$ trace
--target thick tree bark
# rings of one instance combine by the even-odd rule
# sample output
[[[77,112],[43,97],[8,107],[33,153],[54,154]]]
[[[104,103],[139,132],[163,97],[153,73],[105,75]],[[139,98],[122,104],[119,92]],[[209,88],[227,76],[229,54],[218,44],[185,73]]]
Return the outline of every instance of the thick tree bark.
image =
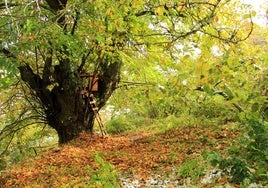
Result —
[[[77,137],[82,132],[86,131],[92,132],[94,123],[95,116],[94,113],[88,104],[87,99],[83,99],[81,93],[82,85],[82,81],[78,72],[74,71],[71,71],[71,62],[65,59],[62,59],[59,65],[54,66],[54,72],[52,73],[43,72],[43,77],[33,72],[32,68],[28,65],[20,66],[19,68],[22,80],[27,83],[38,99],[44,110],[48,124],[57,131],[60,144],[65,143]],[[97,105],[99,108],[103,107],[115,89],[119,79],[120,68],[121,66],[120,62],[108,62],[104,59],[95,62],[101,66],[99,82],[99,90],[93,93],[97,100]],[[52,77],[52,82],[46,79]],[[51,64],[47,58],[47,64]],[[51,84],[53,88],[48,89]],[[47,70],[51,70],[48,67]]]
[[[48,90],[48,84],[38,75],[34,73],[30,66],[26,65],[20,67],[21,78],[28,84],[31,90],[33,90],[39,101],[42,105],[47,119],[47,123],[53,128],[57,131],[59,138],[59,143],[64,143],[78,136],[79,133],[86,130],[90,130],[89,126],[92,126],[92,122],[94,118],[94,114],[89,110],[87,105],[85,105],[80,94],[79,85],[75,86],[74,84],[75,80],[81,79],[79,77],[73,78],[74,80],[70,80],[70,76],[67,75],[58,67],[59,70],[55,71],[56,84],[52,90]]]

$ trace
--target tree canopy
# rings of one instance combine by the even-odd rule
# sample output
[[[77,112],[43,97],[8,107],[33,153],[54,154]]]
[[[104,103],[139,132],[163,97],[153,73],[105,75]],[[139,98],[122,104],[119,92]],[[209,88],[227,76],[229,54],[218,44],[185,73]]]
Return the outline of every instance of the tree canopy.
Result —
[[[30,124],[34,123],[25,109],[30,109],[33,119],[43,122],[55,129],[59,137],[59,142],[64,143],[78,136],[80,132],[93,130],[94,114],[85,101],[81,97],[81,89],[83,85],[83,79],[79,76],[83,73],[95,74],[99,75],[99,90],[94,93],[99,108],[104,106],[120,82],[120,76],[123,68],[126,74],[132,74],[131,69],[149,66],[158,74],[163,73],[155,70],[156,66],[170,68],[174,65],[183,67],[189,56],[193,57],[195,53],[204,48],[210,49],[218,44],[234,45],[248,38],[252,31],[251,12],[244,12],[241,6],[236,7],[237,1],[224,1],[220,0],[202,1],[147,1],[137,0],[133,1],[125,0],[116,1],[110,0],[99,1],[89,0],[80,2],[71,0],[47,0],[45,1],[6,1],[0,4],[1,16],[1,36],[0,41],[2,45],[1,52],[1,85],[6,87],[19,78],[27,85],[15,86],[20,93],[19,98],[26,96],[30,105],[22,110],[18,110],[19,119],[29,119]],[[10,123],[2,130],[8,135],[13,131],[16,124]],[[201,46],[200,40],[207,41]]]

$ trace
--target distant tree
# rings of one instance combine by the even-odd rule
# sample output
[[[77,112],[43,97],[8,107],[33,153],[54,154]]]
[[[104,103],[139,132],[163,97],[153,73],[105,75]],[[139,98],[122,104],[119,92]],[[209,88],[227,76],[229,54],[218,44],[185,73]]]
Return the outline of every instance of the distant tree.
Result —
[[[231,17],[233,12],[244,14],[229,1],[218,0],[202,1],[181,0],[177,1],[111,0],[86,0],[80,1],[68,0],[18,1],[0,3],[0,41],[2,45],[1,52],[2,70],[12,65],[18,68],[21,78],[31,91],[27,95],[32,96],[33,104],[38,104],[42,109],[42,114],[48,125],[55,129],[59,137],[59,143],[65,143],[75,138],[83,131],[93,131],[94,114],[81,96],[81,89],[83,85],[83,78],[79,77],[83,73],[97,74],[99,78],[99,90],[94,92],[99,108],[103,107],[116,88],[120,80],[120,75],[125,55],[136,59],[140,55],[146,55],[153,46],[161,50],[163,54],[169,54],[175,58],[178,51],[176,47],[182,41],[198,43],[199,36],[206,35],[221,40],[227,43],[237,43],[248,38],[252,30],[250,16],[246,18],[241,16]]]

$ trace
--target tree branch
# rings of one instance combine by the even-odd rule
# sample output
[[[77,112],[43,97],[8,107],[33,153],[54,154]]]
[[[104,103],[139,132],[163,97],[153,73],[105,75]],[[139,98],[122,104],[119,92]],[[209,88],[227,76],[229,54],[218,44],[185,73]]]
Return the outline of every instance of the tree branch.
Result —
[[[85,54],[82,56],[81,63],[77,70],[78,74],[79,73],[81,72],[83,68],[86,63],[86,61],[91,52],[90,50],[85,56]]]
[[[49,6],[51,10],[56,11],[62,10],[66,7],[67,1],[68,0],[46,0],[46,1]]]
[[[21,66],[17,68],[19,69],[21,76],[22,80],[30,85],[31,88],[37,92],[41,90],[42,82],[43,82],[39,75],[34,74],[34,73],[31,67],[27,64],[25,66]]]
[[[43,76],[43,80],[46,85],[48,85],[50,82],[50,78],[49,78],[51,75],[51,69],[53,58],[52,59],[53,53],[53,51],[51,47],[46,54],[45,56],[43,53],[42,57],[45,64],[44,63]]]
[[[16,60],[16,56],[6,48],[2,48],[2,50],[0,52],[1,52],[8,58],[15,58]]]
[[[54,99],[53,101],[53,97],[54,97],[52,90],[51,92],[47,87],[48,86],[39,75],[35,74],[32,69],[27,63],[26,65],[18,67],[20,71],[21,77],[24,82],[27,83],[31,90],[35,91],[33,92],[32,92],[37,98],[43,106],[42,107],[44,110],[45,111],[49,109],[53,109],[53,114],[57,109]]]
[[[80,15],[79,17],[80,13],[80,12],[76,10],[75,13],[76,11],[76,16],[74,18],[74,23],[71,31],[71,35],[74,35],[75,30],[77,26],[78,22]]]
[[[66,28],[65,17],[64,12],[61,11],[64,10],[66,8],[67,0],[46,0],[47,3],[52,11],[57,14],[57,22],[63,29],[65,32]]]
[[[7,7],[11,7],[18,6],[21,4],[17,3],[0,3],[0,9],[5,9]]]

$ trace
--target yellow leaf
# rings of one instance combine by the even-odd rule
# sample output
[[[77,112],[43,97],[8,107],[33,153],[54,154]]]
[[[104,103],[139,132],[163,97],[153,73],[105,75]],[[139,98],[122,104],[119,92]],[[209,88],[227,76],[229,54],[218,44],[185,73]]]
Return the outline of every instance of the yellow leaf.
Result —
[[[219,20],[218,16],[215,16],[214,20],[217,24]]]
[[[137,0],[133,0],[132,3],[132,8],[137,8],[138,6]]]
[[[164,12],[162,7],[157,7],[157,9],[156,7],[154,11],[156,15],[162,16]]]
[[[106,15],[109,16],[113,13],[113,10],[110,8],[108,8],[106,12]]]

